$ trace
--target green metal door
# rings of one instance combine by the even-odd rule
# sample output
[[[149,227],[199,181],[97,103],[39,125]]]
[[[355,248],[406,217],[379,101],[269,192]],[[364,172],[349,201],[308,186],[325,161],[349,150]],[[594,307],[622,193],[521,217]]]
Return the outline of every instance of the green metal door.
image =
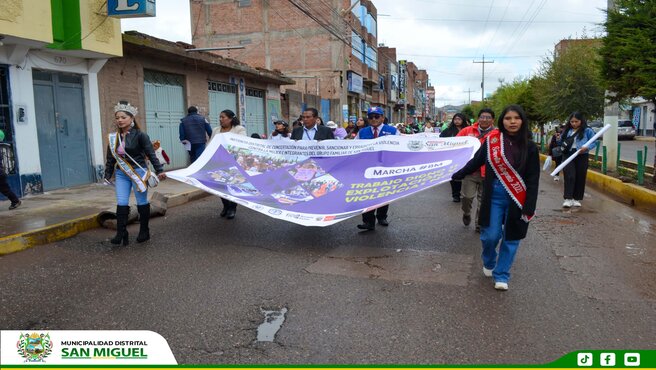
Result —
[[[232,111],[236,114],[238,114],[237,107],[237,86],[235,85],[218,82],[208,81],[209,107],[208,119],[213,129],[219,125],[219,116],[221,111],[228,109]]]
[[[39,149],[43,190],[49,190],[92,183],[93,179],[86,128],[84,96],[81,75],[33,70],[33,82],[36,117],[36,124],[39,143]]]
[[[264,91],[248,88],[246,90],[246,99],[245,103],[246,113],[246,121],[245,124],[248,135],[255,133],[268,135],[266,125],[265,112]]]
[[[189,155],[179,140],[179,122],[185,115],[183,82],[184,76],[145,70],[144,74],[145,116],[147,124],[147,133],[152,141],[160,140],[162,147],[169,157],[171,162],[167,169],[183,168],[189,165]]]

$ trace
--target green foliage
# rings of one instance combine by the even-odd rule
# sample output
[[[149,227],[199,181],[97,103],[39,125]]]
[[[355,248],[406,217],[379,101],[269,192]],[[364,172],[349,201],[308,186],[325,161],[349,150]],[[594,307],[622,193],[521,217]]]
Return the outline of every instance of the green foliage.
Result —
[[[460,113],[464,114],[467,118],[468,119],[473,118],[475,114],[470,103],[462,108]]]
[[[595,117],[603,114],[604,100],[604,88],[601,81],[601,73],[599,63],[599,57],[595,40],[574,40],[561,50],[559,55],[543,60],[540,72],[533,82],[533,98],[537,107],[540,107],[542,117],[548,120],[561,119],[574,111],[579,111],[590,117]]]
[[[652,0],[615,0],[616,9],[607,12],[607,20],[604,25],[607,34],[603,39],[603,45],[599,52],[601,56],[601,75],[608,89],[614,92],[613,101],[619,101],[636,97],[642,97],[656,103],[656,49],[656,2]]]

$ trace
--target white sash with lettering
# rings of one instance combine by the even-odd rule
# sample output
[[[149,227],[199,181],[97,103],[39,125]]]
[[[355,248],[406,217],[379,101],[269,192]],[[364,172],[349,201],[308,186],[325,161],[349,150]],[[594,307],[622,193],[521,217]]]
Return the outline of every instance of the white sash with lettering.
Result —
[[[488,160],[497,177],[500,181],[511,198],[521,210],[526,200],[526,186],[522,178],[516,170],[511,165],[506,157],[503,139],[503,134],[497,130],[489,134],[487,138]]]
[[[142,192],[147,191],[147,178],[149,174],[148,171],[144,174],[145,178],[141,178],[139,174],[117,153],[117,149],[120,144],[120,136],[116,133],[110,133],[108,138],[109,142],[109,146],[112,154],[116,160],[119,168],[127,175],[131,178],[136,187],[137,191]]]

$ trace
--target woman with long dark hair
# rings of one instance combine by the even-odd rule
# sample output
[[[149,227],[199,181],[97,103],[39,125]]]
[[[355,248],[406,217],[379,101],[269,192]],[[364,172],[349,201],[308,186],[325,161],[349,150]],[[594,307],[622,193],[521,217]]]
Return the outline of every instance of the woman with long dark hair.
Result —
[[[529,222],[534,215],[537,201],[540,170],[539,152],[536,144],[532,141],[527,116],[519,105],[510,105],[504,109],[498,120],[498,129],[492,132],[471,160],[460,170],[452,175],[452,180],[461,180],[468,174],[485,164],[486,168],[482,201],[479,219],[481,231],[483,274],[488,277],[494,277],[495,290],[507,290],[511,267],[520,242],[527,234]]]
[[[440,137],[455,137],[458,133],[461,130],[469,125],[467,119],[465,115],[461,113],[456,113],[453,117],[448,127],[440,133]],[[453,202],[457,203],[461,201],[461,195],[462,181],[455,181],[451,180],[450,183],[452,192],[452,196]]]
[[[588,148],[584,144],[591,139],[596,133],[587,125],[587,121],[584,115],[579,112],[573,112],[569,117],[566,123],[565,127],[558,143],[563,147],[563,161],[578,151],[582,152],[575,158],[563,169],[564,179],[564,202],[562,206],[566,208],[575,207],[581,207],[580,201],[583,199],[585,190],[587,171],[589,164],[589,151],[596,148],[597,142],[592,143]]]
[[[116,216],[117,220],[117,233],[110,243],[127,245],[129,243],[127,227],[127,223],[130,210],[129,199],[133,186],[139,215],[140,230],[136,240],[140,243],[150,239],[149,228],[150,206],[148,199],[148,177],[152,176],[148,170],[147,158],[151,162],[158,178],[163,181],[166,177],[163,171],[163,165],[159,162],[150,139],[147,134],[141,131],[135,117],[139,110],[127,102],[120,102],[114,108],[115,116],[116,132],[110,133],[108,137],[109,143],[107,151],[104,178],[107,183],[111,182],[112,175],[115,173],[115,187],[117,202]],[[114,171],[116,166],[120,170]]]
[[[247,136],[247,132],[244,126],[241,125],[239,120],[233,111],[226,109],[221,112],[219,116],[219,126],[213,130],[212,137],[220,133],[230,133]],[[220,214],[220,217],[224,217],[227,219],[234,219],[236,213],[237,203],[221,198],[223,205],[223,209]]]

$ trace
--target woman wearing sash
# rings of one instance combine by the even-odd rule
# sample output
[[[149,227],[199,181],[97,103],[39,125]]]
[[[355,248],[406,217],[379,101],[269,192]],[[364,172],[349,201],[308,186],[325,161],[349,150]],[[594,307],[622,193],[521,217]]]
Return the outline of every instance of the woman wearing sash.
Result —
[[[117,131],[109,134],[109,142],[106,161],[104,180],[109,183],[116,167],[119,167],[115,174],[115,186],[117,202],[117,233],[110,243],[127,245],[129,243],[127,227],[127,223],[130,209],[129,204],[129,199],[133,186],[138,209],[140,224],[140,230],[136,241],[140,243],[150,239],[149,228],[150,206],[147,195],[147,184],[149,176],[153,175],[147,170],[148,166],[146,158],[150,160],[159,180],[167,178],[163,171],[163,166],[158,160],[151,142],[147,134],[141,131],[135,119],[138,109],[126,102],[121,102],[114,107]]]
[[[537,201],[540,167],[538,148],[532,140],[526,115],[519,105],[510,105],[504,109],[498,120],[499,129],[490,134],[472,159],[460,170],[452,175],[452,180],[461,180],[468,174],[485,164],[486,168],[482,201],[479,219],[481,230],[483,273],[486,277],[494,277],[495,290],[508,290],[508,282],[510,278],[510,270],[521,239],[525,238],[528,228],[528,224],[534,215]],[[495,250],[499,244],[499,251]]]

